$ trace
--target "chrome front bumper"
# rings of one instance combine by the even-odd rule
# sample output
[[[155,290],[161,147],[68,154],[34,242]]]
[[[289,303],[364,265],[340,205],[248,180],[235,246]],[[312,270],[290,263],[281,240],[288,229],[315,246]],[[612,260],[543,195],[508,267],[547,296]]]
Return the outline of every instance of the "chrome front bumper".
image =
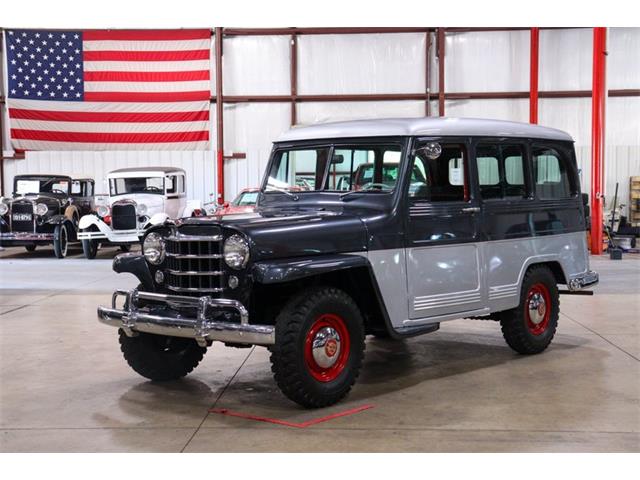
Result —
[[[144,292],[135,289],[130,291],[118,290],[113,293],[111,308],[100,306],[98,310],[98,319],[105,324],[120,328],[129,336],[135,336],[138,332],[195,339],[202,347],[213,341],[258,345],[271,345],[275,343],[275,327],[270,325],[250,325],[248,312],[244,306],[236,300],[206,297],[191,297]],[[173,310],[168,310],[172,316],[158,315],[138,307],[139,301],[169,306],[193,307],[197,310],[196,318],[188,318]],[[240,315],[240,323],[212,321],[206,315],[214,310],[234,310]],[[125,297],[124,309],[118,309],[116,305],[117,298],[121,296]]]
[[[580,290],[594,286],[599,283],[599,277],[598,273],[590,270],[588,272],[582,273],[571,278],[567,286],[570,291],[576,291]]]
[[[19,241],[53,241],[54,237],[54,233],[43,233],[21,232],[5,232],[0,234],[0,240]]]

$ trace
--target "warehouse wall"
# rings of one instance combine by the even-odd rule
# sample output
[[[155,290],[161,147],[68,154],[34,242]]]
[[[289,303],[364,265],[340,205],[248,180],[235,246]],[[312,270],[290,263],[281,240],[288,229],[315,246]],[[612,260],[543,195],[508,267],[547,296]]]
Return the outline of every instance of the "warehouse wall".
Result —
[[[386,34],[382,35],[303,35],[298,37],[298,90],[300,94],[424,93],[425,89],[426,43],[424,34]],[[448,33],[446,39],[446,92],[527,91],[529,87],[529,31]],[[232,198],[242,187],[258,185],[269,155],[272,141],[290,127],[290,103],[224,104],[224,131],[225,153],[246,153],[247,159],[226,160],[225,165],[225,198]],[[70,173],[80,167],[95,174],[98,179],[108,170],[126,165],[179,164],[189,172],[191,197],[209,200],[215,184],[213,168],[214,156],[209,152],[153,154],[148,152],[51,154],[28,152],[26,160],[5,162],[5,189],[16,172],[58,170],[62,173]],[[252,36],[224,38],[224,90],[226,95],[288,94],[290,90],[290,45],[288,36]],[[540,36],[540,90],[591,89],[592,29],[542,30]],[[622,203],[628,203],[628,176],[640,174],[640,97],[608,99],[605,195],[612,196],[616,181],[620,182]],[[566,130],[574,137],[585,190],[590,190],[591,98],[572,99],[541,99],[539,107],[540,124]],[[424,115],[424,101],[391,102],[311,102],[298,104],[297,117],[300,124],[359,118],[399,116],[416,117]],[[611,28],[609,32],[608,87],[612,89],[640,88],[640,28]],[[466,100],[446,102],[446,115],[528,121],[528,100]],[[432,90],[437,91],[437,59],[431,54]],[[437,115],[437,102],[431,102],[432,114]],[[100,166],[92,171],[92,161]],[[73,161],[61,160],[67,156]]]

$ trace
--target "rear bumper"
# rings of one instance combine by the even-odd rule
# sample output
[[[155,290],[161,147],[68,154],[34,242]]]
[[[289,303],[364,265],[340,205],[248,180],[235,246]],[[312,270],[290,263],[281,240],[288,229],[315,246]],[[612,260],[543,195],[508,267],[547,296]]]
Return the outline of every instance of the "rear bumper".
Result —
[[[569,282],[567,286],[570,291],[577,291],[595,286],[599,283],[599,277],[598,273],[590,270],[589,271],[582,273],[572,277]]]
[[[135,289],[128,291],[118,290],[113,294],[111,307],[98,306],[98,318],[101,322],[121,329],[129,336],[135,336],[138,332],[194,339],[202,346],[214,341],[268,346],[275,344],[275,327],[270,325],[249,325],[248,310],[237,300],[212,298],[205,296],[199,298],[144,292]],[[240,323],[213,321],[208,318],[208,314],[232,309],[240,315]],[[193,318],[187,317],[170,308],[172,306],[193,307],[197,313]],[[161,310],[161,315],[148,308],[149,304],[170,307]],[[119,296],[125,297],[125,308],[118,309],[116,303]],[[140,301],[146,302],[144,307],[138,307]]]

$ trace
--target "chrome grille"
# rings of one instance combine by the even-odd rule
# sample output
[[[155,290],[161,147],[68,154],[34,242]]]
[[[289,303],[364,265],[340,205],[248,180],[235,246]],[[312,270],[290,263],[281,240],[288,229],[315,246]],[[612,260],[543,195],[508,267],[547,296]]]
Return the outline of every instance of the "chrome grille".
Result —
[[[13,232],[35,232],[35,216],[33,212],[33,204],[28,201],[17,202],[13,202],[11,208],[11,226]],[[13,219],[13,214],[27,214],[31,216],[31,220],[26,221]]]
[[[135,205],[131,204],[117,205],[118,204],[112,206],[111,219],[113,230],[132,230],[137,228],[137,218]]]
[[[166,288],[175,292],[201,294],[205,293],[209,294],[223,292],[222,243],[222,235],[218,233],[203,235],[184,234],[179,231],[166,238],[166,265],[165,270]]]

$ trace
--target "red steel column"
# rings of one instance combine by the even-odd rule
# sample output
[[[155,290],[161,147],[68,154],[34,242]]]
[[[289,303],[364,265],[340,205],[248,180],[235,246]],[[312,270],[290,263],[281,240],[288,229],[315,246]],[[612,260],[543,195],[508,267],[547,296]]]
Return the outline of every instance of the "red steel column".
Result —
[[[438,45],[437,49],[438,55],[438,68],[439,66],[438,76],[439,80],[438,85],[438,94],[439,116],[445,116],[445,43],[445,30],[443,27],[439,27],[437,31],[437,41]]]
[[[603,242],[603,188],[605,133],[606,77],[606,62],[607,48],[606,41],[607,29],[603,27],[595,27],[593,31],[593,72],[592,95],[592,144],[591,167],[591,214],[592,218],[591,235],[591,254],[601,254],[603,250],[602,246]]]
[[[538,124],[538,101],[539,59],[539,28],[533,27],[530,32],[530,91],[529,100],[530,116],[529,121],[533,124]]]
[[[221,27],[215,27],[215,34],[216,77],[216,132],[217,136],[216,140],[217,152],[217,204],[224,204],[224,148],[223,115],[223,88],[222,65],[222,54],[223,32]]]

